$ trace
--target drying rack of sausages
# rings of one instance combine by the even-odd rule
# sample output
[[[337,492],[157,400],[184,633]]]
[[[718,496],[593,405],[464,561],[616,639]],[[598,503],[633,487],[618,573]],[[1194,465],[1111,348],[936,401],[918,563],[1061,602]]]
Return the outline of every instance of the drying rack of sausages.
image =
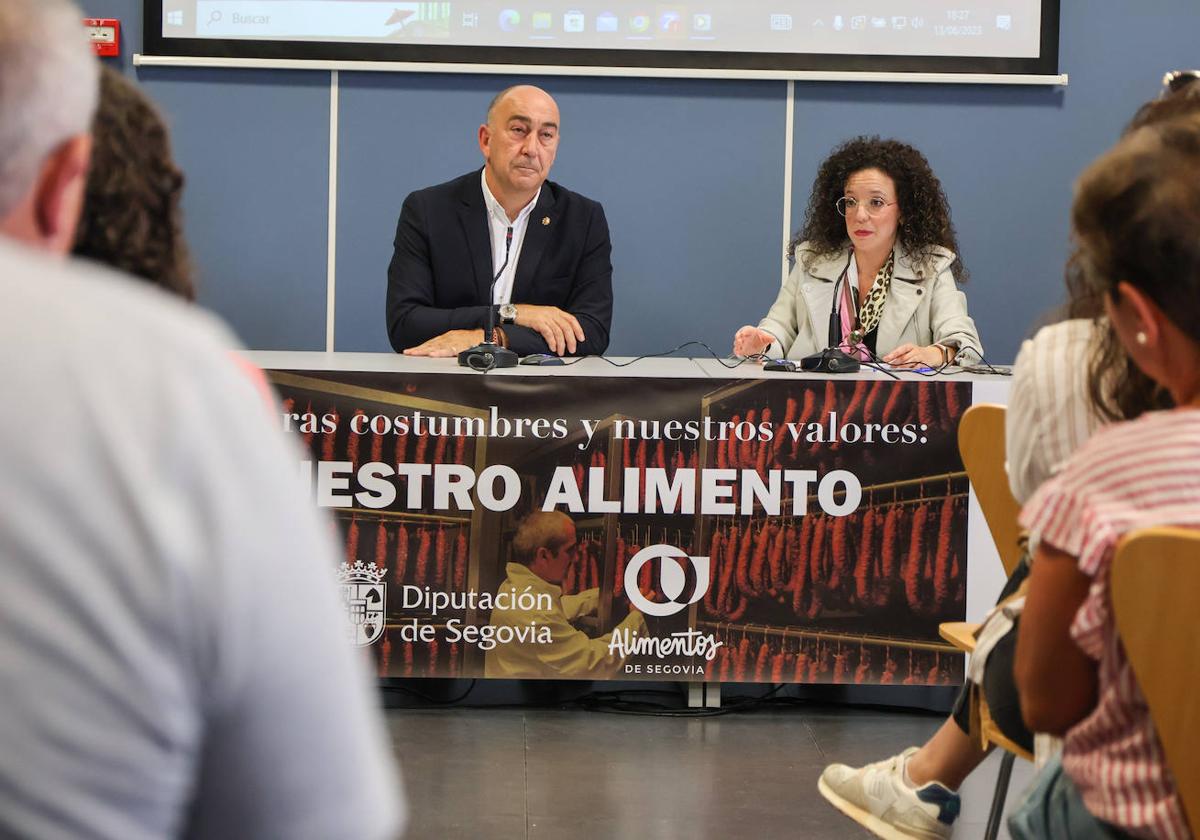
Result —
[[[576,555],[568,566],[561,588],[564,595],[573,595],[589,589],[599,587],[601,579],[601,570],[604,560],[604,531],[602,527],[577,530],[577,548]]]
[[[783,498],[779,515],[768,515],[759,504],[749,515],[697,515],[698,553],[710,557],[711,585],[689,614],[690,624],[725,641],[710,672],[715,680],[937,684],[961,678],[962,658],[937,638],[938,623],[965,618],[968,481],[956,448],[956,424],[971,400],[969,383],[826,379],[792,381],[762,380],[738,382],[706,396],[702,410],[715,421],[773,425],[780,417],[795,423],[908,425],[927,442],[892,448],[845,438],[811,441],[777,433],[772,440],[727,438],[701,446],[701,461],[711,467],[755,471],[763,478],[772,469],[849,470],[862,481],[860,506],[847,516],[831,515],[820,508],[815,491],[807,497],[804,516],[792,516],[792,498]]]
[[[375,648],[379,676],[457,675],[462,665],[462,651],[457,643],[446,644],[435,639],[415,647],[412,641],[397,642],[401,656],[394,662],[392,632],[399,624],[392,616],[401,601],[402,587],[407,585],[447,592],[465,592],[470,563],[470,543],[471,523],[469,517],[337,509],[338,520],[345,522],[348,516],[345,535],[345,555],[350,565],[358,561],[388,569],[385,579],[389,585],[389,618],[382,637]],[[435,619],[432,614],[410,609],[404,613],[404,622],[414,621],[442,630],[447,618]]]
[[[937,623],[965,612],[966,535],[956,532],[956,520],[965,517],[969,486],[965,472],[954,472],[863,487],[863,503],[854,514],[838,517],[812,511],[799,520],[763,516],[712,518],[705,543],[715,577],[695,611],[697,626],[721,626],[759,633],[776,629],[801,634],[795,638],[814,639],[886,649],[884,655],[856,657],[857,679],[888,680],[893,648],[951,653],[954,649],[935,640]],[[931,673],[934,665],[954,676],[961,664],[938,657],[924,673]],[[910,662],[909,677],[924,664]],[[894,636],[894,628],[906,628],[905,637]],[[811,627],[842,631],[819,633]]]
[[[475,610],[442,610],[437,618],[414,609],[402,610],[403,586],[451,592],[479,588],[479,549],[483,529],[490,526],[482,510],[433,513],[431,493],[424,493],[421,509],[408,509],[403,491],[388,508],[339,507],[332,509],[349,563],[373,563],[387,571],[386,623],[381,639],[370,647],[380,677],[453,675],[469,672],[479,654],[478,648],[435,640],[427,644],[400,640],[397,630],[415,619],[440,631],[451,617],[473,624]],[[471,407],[275,371],[269,376],[284,395],[283,411],[331,419],[320,432],[301,432],[301,436],[314,461],[349,461],[354,475],[367,462],[465,464],[481,469],[486,457],[487,438],[458,435],[403,433],[392,423],[384,433],[370,428],[369,417],[399,417],[418,409],[425,416],[486,417],[486,413]]]
[[[863,504],[849,516],[833,516],[813,510],[801,518],[758,516],[707,517],[705,551],[716,574],[702,601],[703,614],[729,621],[742,620],[755,601],[776,605],[791,616],[811,621],[824,616],[887,610],[938,621],[946,610],[962,604],[965,594],[965,540],[955,538],[955,522],[966,515],[968,480],[962,471],[863,487]]]
[[[961,682],[961,672],[954,667],[961,664],[961,654],[947,644],[779,627],[706,621],[700,621],[699,628],[714,635],[722,643],[712,667],[717,680],[738,682],[939,685],[953,685]]]

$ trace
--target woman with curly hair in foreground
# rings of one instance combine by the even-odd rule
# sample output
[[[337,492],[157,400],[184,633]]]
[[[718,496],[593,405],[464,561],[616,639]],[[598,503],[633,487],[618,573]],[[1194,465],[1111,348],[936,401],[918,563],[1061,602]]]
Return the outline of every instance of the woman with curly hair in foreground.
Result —
[[[196,297],[182,226],[180,207],[184,178],[171,155],[168,130],[156,107],[134,84],[106,66],[101,75],[100,100],[93,126],[94,148],[82,215],[73,254],[124,270],[191,301]]]
[[[948,203],[936,176],[921,153],[903,142],[858,136],[837,147],[820,167],[814,182],[803,227],[788,249],[796,263],[770,311],[757,326],[744,326],[735,333],[734,353],[743,356],[762,354],[798,359],[827,348],[831,313],[838,312],[837,337],[842,349],[865,361],[877,356],[892,365],[941,367],[966,352],[977,358],[983,354],[980,339],[957,284],[966,279],[950,218]]]

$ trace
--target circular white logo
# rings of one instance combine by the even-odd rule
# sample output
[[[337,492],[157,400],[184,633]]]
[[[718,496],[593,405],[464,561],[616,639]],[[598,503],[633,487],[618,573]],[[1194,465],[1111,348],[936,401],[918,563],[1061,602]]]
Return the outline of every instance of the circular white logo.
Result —
[[[655,544],[642,549],[633,556],[626,567],[624,579],[625,591],[632,604],[644,614],[661,617],[675,614],[703,598],[709,587],[710,557],[692,557],[676,547],[664,544]],[[662,560],[659,573],[661,591],[669,600],[661,604],[650,601],[641,592],[638,586],[638,577],[644,565],[656,559]],[[689,561],[695,570],[697,581],[695,590],[688,601],[682,603],[676,600],[683,592],[686,582],[686,573],[678,561],[683,559]]]

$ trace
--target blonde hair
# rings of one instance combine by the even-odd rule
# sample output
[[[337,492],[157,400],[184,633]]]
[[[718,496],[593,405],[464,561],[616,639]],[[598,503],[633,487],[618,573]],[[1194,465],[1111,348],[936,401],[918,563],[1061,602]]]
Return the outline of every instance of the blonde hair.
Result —
[[[574,524],[570,517],[559,511],[539,511],[531,514],[521,521],[512,542],[513,560],[527,566],[532,563],[539,548],[544,547],[555,553],[571,540],[567,529]]]

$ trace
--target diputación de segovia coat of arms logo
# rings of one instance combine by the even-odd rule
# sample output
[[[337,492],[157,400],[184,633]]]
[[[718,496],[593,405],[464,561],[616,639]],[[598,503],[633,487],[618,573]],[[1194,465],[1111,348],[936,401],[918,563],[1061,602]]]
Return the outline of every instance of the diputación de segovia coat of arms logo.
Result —
[[[347,640],[356,646],[364,646],[372,644],[382,636],[386,622],[386,584],[383,580],[387,570],[373,563],[369,564],[358,561],[352,565],[342,562],[337,571],[345,612]]]

